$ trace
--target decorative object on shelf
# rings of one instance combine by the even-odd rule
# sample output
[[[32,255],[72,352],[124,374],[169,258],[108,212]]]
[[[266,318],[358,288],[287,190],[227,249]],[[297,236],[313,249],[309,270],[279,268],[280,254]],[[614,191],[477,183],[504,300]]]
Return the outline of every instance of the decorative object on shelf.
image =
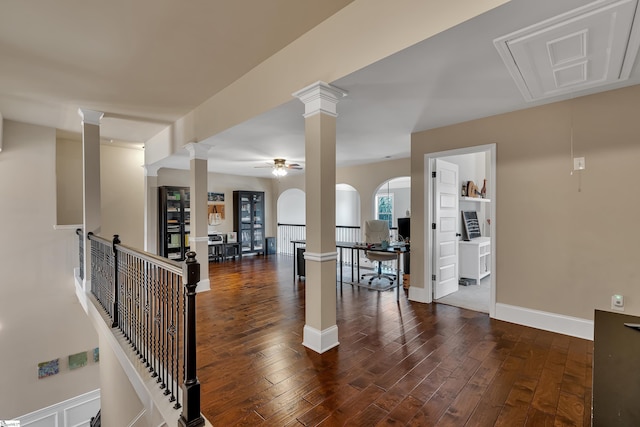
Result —
[[[220,225],[225,219],[225,193],[208,192],[208,225]]]
[[[478,189],[474,182],[472,181],[468,181],[467,186],[467,197],[471,197],[475,198],[478,197],[479,194]]]
[[[486,198],[486,181],[488,180],[484,179],[483,184],[483,186],[480,192],[480,196],[483,198]]]
[[[225,193],[208,192],[208,201],[211,202],[224,202],[225,200]]]
[[[461,191],[461,195],[462,197],[466,197],[467,195],[467,182],[463,182],[462,184]]]

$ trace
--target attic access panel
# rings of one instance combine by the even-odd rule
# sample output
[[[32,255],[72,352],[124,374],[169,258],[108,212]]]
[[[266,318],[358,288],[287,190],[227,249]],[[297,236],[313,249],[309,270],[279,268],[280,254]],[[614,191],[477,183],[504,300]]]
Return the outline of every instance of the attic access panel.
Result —
[[[640,31],[636,14],[638,0],[599,0],[589,4],[496,39],[494,43],[517,86],[527,102],[556,96],[626,80],[629,78],[640,46]]]

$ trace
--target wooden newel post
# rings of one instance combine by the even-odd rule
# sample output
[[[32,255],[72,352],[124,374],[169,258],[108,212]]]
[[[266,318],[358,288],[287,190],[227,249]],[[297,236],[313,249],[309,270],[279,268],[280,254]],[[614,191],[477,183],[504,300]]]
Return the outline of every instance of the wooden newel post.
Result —
[[[192,427],[200,426],[204,425],[204,419],[201,415],[200,410],[200,384],[196,375],[196,309],[195,292],[197,284],[200,280],[200,266],[196,259],[196,253],[191,251],[186,254],[186,259],[183,268],[183,279],[186,288],[185,309],[185,341],[184,345],[185,353],[185,378],[182,386],[183,390],[183,410],[178,422],[179,426]]]
[[[113,302],[113,320],[111,326],[113,328],[118,326],[119,322],[118,304],[119,298],[119,288],[118,265],[118,257],[116,247],[116,245],[122,243],[119,239],[119,235],[113,235],[112,248],[114,260],[114,270],[113,274],[114,280],[114,286],[113,293],[114,297]]]

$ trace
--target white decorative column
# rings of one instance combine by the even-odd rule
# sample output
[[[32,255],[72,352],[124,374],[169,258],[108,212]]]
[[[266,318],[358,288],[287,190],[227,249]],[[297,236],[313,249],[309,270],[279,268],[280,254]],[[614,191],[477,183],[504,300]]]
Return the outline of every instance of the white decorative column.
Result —
[[[158,227],[158,173],[159,167],[146,165],[144,166],[145,176],[145,190],[144,221],[144,250],[149,253],[158,254],[158,236],[159,232]]]
[[[189,241],[190,251],[196,252],[196,258],[200,265],[200,281],[197,287],[197,292],[205,291],[210,289],[208,258],[208,213],[207,209],[208,183],[208,152],[211,147],[207,145],[196,143],[190,143],[184,146],[190,152],[190,230]]]
[[[335,236],[336,140],[336,104],[342,97],[346,96],[346,92],[322,82],[317,82],[293,94],[305,104],[305,178],[306,200],[306,245],[305,258],[306,268],[305,313],[305,326],[303,332],[303,345],[317,352],[322,353],[338,345],[338,329],[336,323],[336,264],[337,256]]]
[[[100,171],[100,121],[104,113],[91,110],[79,108],[78,112],[82,119],[83,187],[83,233],[86,239],[87,233],[91,232],[97,235],[101,232],[101,194]],[[91,274],[91,248],[89,242],[85,239],[84,250],[84,278],[83,285],[86,293],[90,288]],[[108,238],[111,236],[104,236],[102,237]]]

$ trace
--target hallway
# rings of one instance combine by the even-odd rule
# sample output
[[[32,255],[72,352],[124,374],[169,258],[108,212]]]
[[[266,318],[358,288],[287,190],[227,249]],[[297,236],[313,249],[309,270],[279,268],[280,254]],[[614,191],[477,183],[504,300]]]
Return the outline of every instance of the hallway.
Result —
[[[202,412],[215,425],[313,426],[346,425],[457,425],[504,426],[564,424],[590,426],[592,342],[490,319],[488,315],[442,304],[422,304],[409,302],[404,289],[397,304],[394,291],[378,292],[347,285],[337,288],[337,319],[341,345],[319,356],[301,345],[304,322],[304,280],[292,281],[292,259],[288,256],[256,256],[210,265],[211,292],[198,294],[198,376],[202,386]]]

